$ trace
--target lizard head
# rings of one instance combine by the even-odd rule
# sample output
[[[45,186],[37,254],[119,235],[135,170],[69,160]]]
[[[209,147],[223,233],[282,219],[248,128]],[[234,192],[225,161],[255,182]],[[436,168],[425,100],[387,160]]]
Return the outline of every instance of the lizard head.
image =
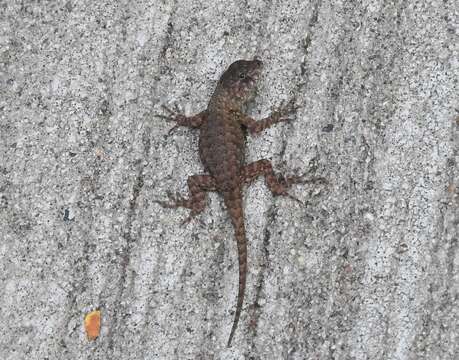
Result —
[[[221,77],[219,81],[217,89],[219,89],[224,92],[236,106],[242,106],[251,98],[255,91],[256,86],[256,82],[260,75],[263,64],[260,60],[255,59],[253,60],[239,60],[231,64]]]

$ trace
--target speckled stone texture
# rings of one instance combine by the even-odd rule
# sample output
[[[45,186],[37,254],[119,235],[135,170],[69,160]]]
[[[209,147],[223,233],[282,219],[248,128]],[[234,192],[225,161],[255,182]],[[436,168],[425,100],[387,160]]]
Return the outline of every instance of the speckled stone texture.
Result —
[[[457,4],[453,1],[150,1],[51,1],[0,1],[0,356],[1,360],[44,359],[416,359],[453,360],[459,354],[458,265],[458,80]],[[264,157],[271,160],[276,171],[306,173],[327,178],[329,185],[296,185],[291,193],[306,204],[272,196],[261,178],[244,192],[249,268],[244,309],[231,350],[225,348],[232,322],[237,284],[237,254],[231,224],[218,195],[210,194],[207,208],[197,220],[184,227],[179,226],[188,211],[161,208],[154,200],[163,200],[167,189],[186,190],[186,177],[202,172],[197,149],[197,133],[181,128],[168,138],[165,123],[153,117],[162,104],[180,104],[188,115],[204,110],[220,73],[234,60],[256,56],[266,64],[256,96],[247,113],[258,119],[295,95],[300,106],[296,121],[269,129],[261,136],[247,139],[247,163]],[[94,309],[102,310],[102,332],[96,341],[87,341],[83,326],[84,315]]]

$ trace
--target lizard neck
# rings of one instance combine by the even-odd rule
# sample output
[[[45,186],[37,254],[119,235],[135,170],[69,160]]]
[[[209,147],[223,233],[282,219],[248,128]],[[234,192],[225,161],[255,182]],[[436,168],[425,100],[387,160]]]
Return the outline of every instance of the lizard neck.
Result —
[[[241,111],[247,101],[241,97],[238,93],[222,86],[219,84],[215,90],[209,102],[208,107],[209,111],[220,112]]]

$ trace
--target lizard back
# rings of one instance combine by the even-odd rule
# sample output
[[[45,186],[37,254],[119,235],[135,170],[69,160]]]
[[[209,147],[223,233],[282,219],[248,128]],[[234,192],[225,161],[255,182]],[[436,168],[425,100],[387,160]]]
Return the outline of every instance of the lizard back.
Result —
[[[244,164],[245,152],[245,133],[240,124],[233,120],[229,114],[222,112],[217,112],[208,114],[207,121],[202,124],[200,131],[199,150],[201,160],[206,170],[212,175],[215,180],[218,192],[223,193],[237,189],[241,186],[240,176],[241,174],[241,169]]]

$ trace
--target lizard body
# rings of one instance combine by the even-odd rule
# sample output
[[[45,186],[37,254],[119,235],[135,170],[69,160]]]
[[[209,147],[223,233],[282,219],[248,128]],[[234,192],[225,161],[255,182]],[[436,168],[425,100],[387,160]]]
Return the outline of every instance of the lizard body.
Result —
[[[288,120],[283,116],[295,110],[291,105],[274,112],[268,117],[257,121],[244,114],[243,109],[254,93],[256,81],[261,73],[262,61],[256,60],[239,60],[230,65],[220,78],[206,110],[196,115],[188,117],[177,113],[164,106],[165,110],[169,112],[169,116],[158,116],[177,123],[171,130],[179,126],[185,126],[200,129],[199,146],[200,158],[208,175],[194,175],[189,177],[187,182],[191,197],[187,198],[169,195],[171,202],[158,201],[162,206],[171,208],[185,207],[191,210],[190,215],[183,223],[187,222],[203,211],[206,205],[206,191],[216,191],[221,194],[233,225],[237,245],[239,268],[239,281],[236,310],[234,320],[227,345],[230,347],[241,315],[245,292],[247,272],[247,242],[244,223],[244,216],[242,200],[242,190],[244,185],[251,182],[260,175],[264,175],[268,187],[274,195],[285,195],[295,199],[287,193],[287,189],[291,184],[302,182],[300,177],[294,176],[284,178],[281,174],[275,174],[269,161],[264,159],[248,164],[244,162],[246,129],[254,135],[276,123]]]

